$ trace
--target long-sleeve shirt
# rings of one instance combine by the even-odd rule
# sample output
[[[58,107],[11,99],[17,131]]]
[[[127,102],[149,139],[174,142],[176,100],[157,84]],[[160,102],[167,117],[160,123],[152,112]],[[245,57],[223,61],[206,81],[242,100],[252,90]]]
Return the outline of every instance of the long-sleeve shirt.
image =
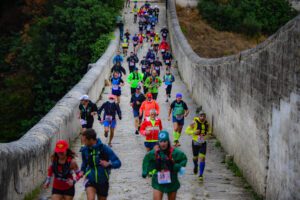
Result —
[[[121,111],[119,105],[120,104],[115,103],[111,103],[107,101],[108,102],[103,103],[101,107],[98,110],[99,121],[100,119],[101,121],[101,114],[104,109],[104,114],[103,118],[104,120],[106,116],[112,116],[113,121],[116,117],[116,114],[118,114],[118,115],[121,120],[122,116]]]
[[[141,116],[144,111],[144,113],[145,117],[149,117],[150,115],[150,111],[153,109],[155,109],[157,113],[158,116],[160,112],[160,109],[159,104],[154,100],[152,100],[150,101],[147,100],[143,102],[141,106],[139,112]]]

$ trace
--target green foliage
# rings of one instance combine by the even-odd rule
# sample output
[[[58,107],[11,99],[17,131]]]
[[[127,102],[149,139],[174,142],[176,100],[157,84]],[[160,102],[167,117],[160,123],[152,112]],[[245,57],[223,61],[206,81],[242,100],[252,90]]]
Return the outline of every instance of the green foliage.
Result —
[[[40,186],[39,186],[30,193],[25,195],[24,200],[33,200],[37,199],[39,194],[40,194],[41,190]]]
[[[56,102],[78,82],[86,71],[88,63],[96,61],[103,53],[107,47],[111,38],[111,33],[115,27],[115,19],[123,5],[123,0],[68,0],[60,1],[58,0],[49,1],[45,6],[46,14],[42,17],[36,17],[28,32],[26,32],[26,40],[19,35],[9,40],[6,38],[0,38],[4,45],[0,47],[1,64],[1,72],[5,72],[7,78],[1,78],[0,83],[1,88],[0,97],[0,126],[3,128],[0,136],[1,141],[7,141],[18,138],[25,132],[54,106]],[[8,64],[5,60],[7,57],[13,57]],[[20,75],[21,79],[16,77],[14,70]]]
[[[297,15],[297,12],[289,5],[288,1],[284,0],[229,0],[225,1],[217,0],[199,0],[198,8],[202,16],[217,29],[222,30],[238,32],[241,32],[251,36],[263,33],[264,34],[271,34],[273,33],[288,21]]]

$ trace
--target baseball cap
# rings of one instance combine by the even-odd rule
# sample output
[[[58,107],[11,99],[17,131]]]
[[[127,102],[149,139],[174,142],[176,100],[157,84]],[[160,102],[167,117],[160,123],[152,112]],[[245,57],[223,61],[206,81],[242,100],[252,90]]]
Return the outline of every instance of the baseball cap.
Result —
[[[55,148],[55,152],[57,153],[61,153],[66,152],[69,147],[68,142],[64,140],[61,140],[57,141]]]
[[[107,97],[110,99],[115,99],[115,95],[111,94]]]
[[[135,89],[138,90],[142,89],[141,88],[141,86],[139,86]]]
[[[163,131],[160,132],[158,136],[159,141],[169,141],[169,133],[168,132],[163,130]]]
[[[80,97],[80,101],[85,100],[89,100],[89,96],[87,95],[83,95]]]
[[[147,98],[152,98],[153,97],[151,93],[147,93],[146,97],[147,95]]]
[[[182,94],[181,93],[177,93],[176,96],[176,98],[182,98]]]
[[[138,70],[137,66],[136,68],[135,66],[134,70]]]

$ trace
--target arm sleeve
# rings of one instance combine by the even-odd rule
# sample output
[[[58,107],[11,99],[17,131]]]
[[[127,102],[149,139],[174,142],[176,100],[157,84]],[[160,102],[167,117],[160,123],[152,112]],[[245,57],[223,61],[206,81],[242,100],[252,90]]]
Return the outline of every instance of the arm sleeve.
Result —
[[[141,135],[145,136],[146,134],[145,135],[146,122],[144,122],[146,121],[142,122],[140,129],[140,131]]]
[[[148,152],[145,156],[143,160],[142,169],[142,176],[145,177],[148,175],[149,171],[149,166],[151,158],[151,155],[152,151],[151,151],[149,152]]]
[[[179,171],[181,167],[185,167],[187,163],[187,158],[186,156],[182,151],[178,150],[177,149],[176,156],[174,154],[174,159],[175,163],[174,166],[174,170],[175,172],[179,172]]]
[[[163,129],[161,120],[159,120],[159,125],[160,131]]]
[[[81,150],[82,159],[81,170],[85,175],[87,167],[87,162],[85,158],[84,154]]]
[[[184,102],[183,106],[184,110],[188,110],[188,107],[186,103]]]
[[[155,101],[155,106],[158,116],[160,113],[160,108],[158,103],[156,102]]]
[[[119,117],[120,118],[122,118],[122,115],[121,110],[119,104],[115,104],[116,106],[116,110]]]
[[[104,110],[105,104],[104,102],[102,105],[98,110],[98,117],[99,121],[101,119],[101,115],[103,108]]]
[[[53,173],[53,168],[52,164],[51,164],[48,169],[48,177],[52,177]]]
[[[190,125],[186,128],[185,133],[188,135],[193,135],[195,131],[195,129]]]
[[[127,83],[128,81],[129,85],[132,80],[132,74],[129,74],[128,78],[127,79]]]
[[[140,116],[142,114],[145,106],[144,102],[143,102],[139,110]]]
[[[124,75],[126,75],[126,71],[124,67],[121,67],[121,73],[122,71]]]
[[[121,162],[120,160],[115,153],[111,149],[104,145],[103,147],[103,151],[108,155],[109,160],[111,163],[111,168],[116,169],[120,168],[121,166]]]

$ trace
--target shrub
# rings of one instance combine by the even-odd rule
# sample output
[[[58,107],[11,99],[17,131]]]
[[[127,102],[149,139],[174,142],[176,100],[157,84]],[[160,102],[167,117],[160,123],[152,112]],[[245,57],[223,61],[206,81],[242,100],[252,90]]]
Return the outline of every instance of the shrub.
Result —
[[[271,34],[273,33],[288,21],[297,15],[297,13],[290,5],[287,0],[218,0],[199,0],[198,8],[203,18],[207,20],[214,27],[219,30],[241,32],[251,36],[259,34]]]

